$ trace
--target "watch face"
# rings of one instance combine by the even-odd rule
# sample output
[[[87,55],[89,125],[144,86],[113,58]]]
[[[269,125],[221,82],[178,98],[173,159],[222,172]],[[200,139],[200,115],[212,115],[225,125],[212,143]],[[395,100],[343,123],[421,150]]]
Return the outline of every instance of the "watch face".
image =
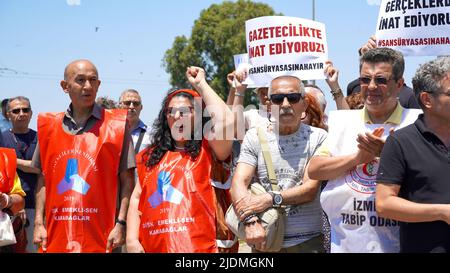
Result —
[[[281,205],[282,201],[282,197],[281,194],[276,194],[274,197],[274,203],[277,205]]]

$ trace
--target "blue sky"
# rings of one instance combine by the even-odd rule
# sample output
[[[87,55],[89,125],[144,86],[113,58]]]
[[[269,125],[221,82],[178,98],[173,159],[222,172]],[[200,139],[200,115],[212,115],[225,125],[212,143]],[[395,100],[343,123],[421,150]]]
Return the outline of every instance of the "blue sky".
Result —
[[[137,89],[141,94],[144,106],[140,119],[150,125],[156,117],[163,97],[170,86],[168,82],[169,76],[162,67],[162,59],[166,50],[171,47],[174,38],[178,35],[190,36],[192,26],[202,10],[222,1],[204,0],[187,1],[175,0],[154,1],[134,0],[0,0],[0,98],[22,95],[30,98],[34,113],[30,128],[36,128],[36,117],[39,112],[57,112],[64,111],[70,103],[69,97],[61,90],[59,83],[63,76],[64,67],[73,60],[83,58],[90,59],[97,66],[102,82],[98,95],[110,97],[117,100],[122,90],[129,88]],[[326,24],[329,57],[340,70],[340,78],[341,86],[344,91],[348,82],[358,77],[358,59],[357,50],[375,31],[379,8],[377,0],[360,0],[340,1],[316,0],[316,20]],[[258,2],[268,3],[275,11],[288,16],[312,19],[312,0],[263,0]],[[410,85],[411,79],[419,65],[432,57],[406,57],[405,81]],[[325,81],[316,82],[327,93],[328,109],[332,111],[335,107]]]

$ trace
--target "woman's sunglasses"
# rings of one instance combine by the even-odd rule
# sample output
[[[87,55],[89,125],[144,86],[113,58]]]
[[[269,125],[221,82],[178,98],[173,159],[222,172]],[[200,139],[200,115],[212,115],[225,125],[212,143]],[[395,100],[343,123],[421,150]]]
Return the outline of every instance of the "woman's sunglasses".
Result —
[[[171,117],[175,117],[176,113],[179,112],[180,116],[181,117],[188,116],[192,114],[194,109],[194,107],[190,106],[188,107],[178,107],[180,108],[172,107],[168,107],[166,110],[166,114]]]

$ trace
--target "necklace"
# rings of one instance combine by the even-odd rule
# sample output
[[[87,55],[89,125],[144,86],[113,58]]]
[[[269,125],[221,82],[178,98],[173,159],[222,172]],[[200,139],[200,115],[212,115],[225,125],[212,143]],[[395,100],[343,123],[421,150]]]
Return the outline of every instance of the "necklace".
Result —
[[[181,150],[185,150],[185,147],[180,147],[175,144],[175,146],[174,144],[175,149]]]

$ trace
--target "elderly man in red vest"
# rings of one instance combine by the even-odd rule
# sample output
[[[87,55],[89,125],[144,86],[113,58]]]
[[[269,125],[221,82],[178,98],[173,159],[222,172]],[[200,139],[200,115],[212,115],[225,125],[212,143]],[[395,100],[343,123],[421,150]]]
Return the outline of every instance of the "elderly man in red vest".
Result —
[[[108,252],[124,243],[125,235],[126,215],[134,178],[135,159],[130,136],[126,124],[126,110],[105,110],[94,103],[100,83],[96,67],[88,60],[78,60],[71,63],[66,67],[61,87],[70,96],[71,104],[66,112],[40,114],[38,118],[38,146],[33,158],[33,165],[42,169],[42,174],[38,180],[36,196],[36,210],[34,242],[41,245],[42,251],[47,252]],[[115,219],[118,191],[119,193],[119,210]]]

